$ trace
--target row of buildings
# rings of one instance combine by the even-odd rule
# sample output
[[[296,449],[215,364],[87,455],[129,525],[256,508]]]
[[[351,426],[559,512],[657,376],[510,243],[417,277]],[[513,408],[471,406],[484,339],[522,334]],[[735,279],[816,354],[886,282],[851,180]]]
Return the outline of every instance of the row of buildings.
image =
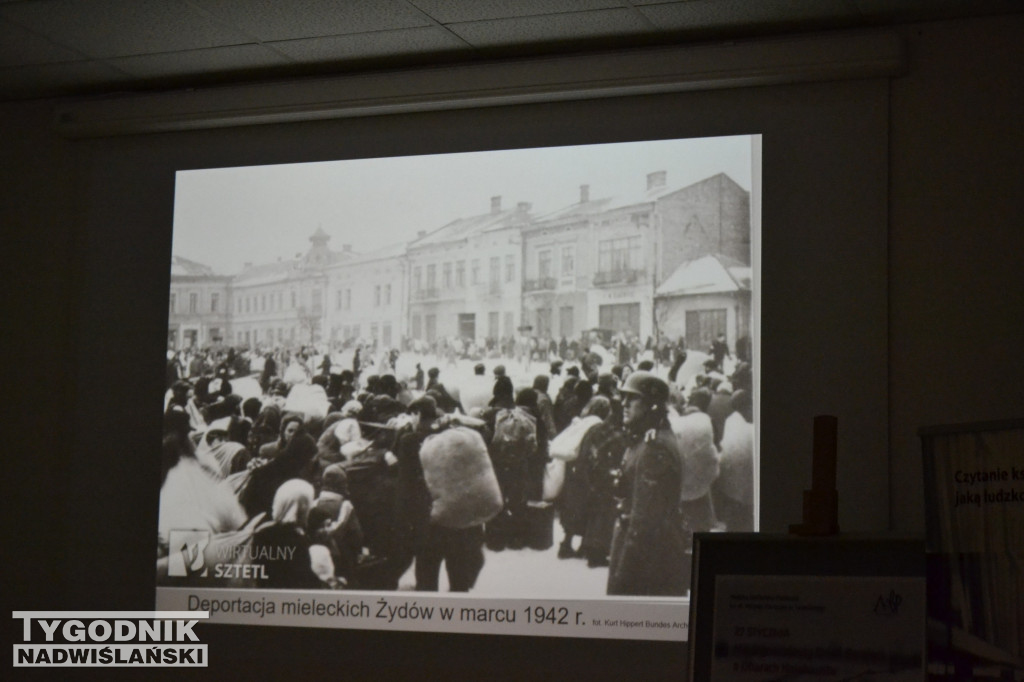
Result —
[[[500,197],[491,197],[489,211],[422,232],[408,242],[361,254],[345,244],[339,250],[329,247],[330,236],[318,228],[305,255],[263,264],[248,264],[235,276],[218,275],[208,266],[176,255],[172,260],[168,342],[172,349],[220,344],[254,347],[328,342],[335,345],[370,339],[393,348],[410,339],[430,343],[440,338],[503,339],[525,335],[546,339],[577,338],[584,330],[598,328],[633,334],[644,340],[662,333],[672,339],[684,337],[689,347],[705,347],[721,332],[731,341],[751,332],[751,226],[749,193],[723,173],[687,186],[672,188],[664,171],[650,173],[636,197],[591,197],[588,185],[581,186],[578,197],[562,209],[538,217],[524,201],[506,209]]]

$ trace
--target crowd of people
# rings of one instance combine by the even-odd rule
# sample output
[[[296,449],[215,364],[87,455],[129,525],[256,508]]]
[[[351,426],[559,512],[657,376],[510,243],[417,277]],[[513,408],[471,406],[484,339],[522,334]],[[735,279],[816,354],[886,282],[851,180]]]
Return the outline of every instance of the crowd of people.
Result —
[[[542,373],[511,376],[501,361],[476,363],[471,378],[444,383],[438,357],[416,355],[415,371],[397,372],[399,351],[374,351],[368,363],[358,348],[343,368],[329,353],[269,351],[257,354],[233,351],[169,355],[160,502],[158,566],[181,548],[168,545],[172,530],[209,530],[221,554],[262,563],[258,575],[223,584],[260,587],[393,590],[412,567],[417,591],[438,591],[442,565],[451,591],[472,591],[485,562],[485,553],[552,548],[555,518],[562,531],[556,557],[608,569],[608,595],[685,595],[689,587],[691,536],[698,530],[754,530],[752,375],[749,355],[740,352],[726,375],[727,344],[711,350],[698,372],[681,377],[688,354],[679,344],[635,364],[620,362],[602,372],[602,360],[585,353],[569,363],[557,355],[546,355]],[[202,567],[203,557],[188,556],[185,563]]]

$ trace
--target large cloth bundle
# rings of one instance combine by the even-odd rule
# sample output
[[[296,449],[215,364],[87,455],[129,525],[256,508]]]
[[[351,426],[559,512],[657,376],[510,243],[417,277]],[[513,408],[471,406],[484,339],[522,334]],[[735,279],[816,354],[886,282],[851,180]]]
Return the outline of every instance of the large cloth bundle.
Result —
[[[432,498],[431,521],[441,526],[452,528],[466,528],[483,524],[495,517],[503,508],[503,498],[483,439],[477,431],[463,427],[453,427],[426,438],[420,449],[420,458],[426,484]]]
[[[753,504],[753,425],[749,423],[738,413],[734,412],[726,419],[721,444],[721,468],[719,488],[722,493],[733,500],[745,504]]]
[[[576,419],[552,440],[549,445],[549,453],[552,458],[568,461],[573,461],[577,458],[580,444],[587,431],[601,422],[601,418],[595,415],[584,417]]]
[[[314,418],[322,419],[326,417],[330,406],[325,390],[321,386],[314,384],[296,384],[290,391],[284,406],[284,411],[302,413],[307,421]]]
[[[251,398],[261,398],[264,393],[256,377],[248,376],[232,379],[232,393],[239,395],[244,400]]]
[[[553,502],[557,499],[561,492],[565,481],[566,469],[566,461],[559,459],[550,459],[546,464],[543,481],[542,492],[542,500],[545,502]]]
[[[494,434],[491,441],[492,448],[498,457],[504,460],[524,461],[530,458],[536,450],[537,444],[537,435],[536,422],[533,416],[520,407],[516,407],[512,409],[503,409],[498,411],[495,417]]]
[[[490,377],[475,375],[465,380],[461,388],[461,402],[465,410],[471,414],[473,410],[477,410],[482,411],[486,409],[493,396],[494,379]]]
[[[683,459],[683,478],[680,499],[685,502],[699,498],[707,493],[711,485],[719,475],[720,467],[719,455],[714,444],[713,429],[711,418],[705,412],[693,412],[682,416],[669,412],[669,422],[678,442]]]

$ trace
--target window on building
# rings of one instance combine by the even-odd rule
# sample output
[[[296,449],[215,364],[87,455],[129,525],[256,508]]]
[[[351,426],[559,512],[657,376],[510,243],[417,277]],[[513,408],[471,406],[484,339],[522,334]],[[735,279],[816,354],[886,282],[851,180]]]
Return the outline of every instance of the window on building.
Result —
[[[450,289],[452,286],[452,262],[445,262],[443,265],[443,287],[446,289]]]
[[[191,293],[189,297],[189,313],[196,313],[198,310],[198,293]]]
[[[283,310],[283,294],[282,292],[278,292],[277,297],[277,307],[278,311]]]
[[[499,323],[499,312],[495,311],[488,314],[488,336],[495,339],[499,338],[500,334]]]
[[[550,250],[546,249],[538,251],[537,255],[538,259],[538,278],[542,279],[547,278],[552,276],[552,254]]]
[[[343,303],[343,290],[339,289],[336,292],[336,310],[341,310]]]
[[[385,294],[384,295],[384,304],[388,307],[391,303],[391,284],[386,284],[384,290]]]
[[[610,272],[641,269],[641,240],[639,236],[633,236],[599,241],[598,266],[598,272]]]
[[[465,287],[465,260],[461,260],[456,262],[455,275],[455,283],[456,287]]]
[[[281,343],[284,339],[284,329],[279,327],[277,330],[277,340]]]
[[[515,332],[514,325],[514,312],[506,312],[504,318],[504,332],[505,336],[513,336]]]
[[[426,277],[426,289],[434,289],[436,286],[436,264],[431,264],[427,266]]]
[[[295,291],[291,291],[291,308],[293,309],[297,308],[297,295]]]
[[[243,302],[241,297],[240,297],[236,299],[236,312],[240,314],[242,311]]]
[[[513,282],[515,279],[515,259],[513,255],[506,255],[505,260],[505,270],[506,268],[505,279],[506,282]]]
[[[379,307],[381,303],[381,285],[375,285],[374,290],[374,306]]]
[[[375,323],[371,323],[370,328],[370,335],[373,340],[378,340],[378,325]]]
[[[573,306],[561,306],[559,313],[559,332],[562,337],[571,338],[573,335]]]
[[[561,267],[561,277],[570,277],[574,275],[575,248],[572,246],[565,246],[562,248]]]
[[[480,261],[477,259],[473,259],[471,263],[471,284],[475,285],[480,283]]]
[[[429,314],[425,316],[425,326],[426,342],[433,343],[436,339],[436,314]]]
[[[416,266],[413,271],[413,285],[415,291],[422,291],[422,266]]]
[[[612,329],[616,331],[627,331],[639,336],[640,330],[640,303],[625,303],[621,304],[599,305],[599,326],[606,329]]]
[[[551,331],[551,308],[540,308],[536,310],[536,327],[535,331],[536,335],[542,338],[550,337]]]
[[[176,313],[176,293],[171,292],[169,299],[169,312],[172,314]]]
[[[210,309],[212,314],[218,312],[219,298],[219,293],[213,292],[210,299],[211,303]]]
[[[312,308],[314,313],[319,313],[322,309],[322,290],[318,289],[314,289],[312,292]]]
[[[490,260],[489,280],[492,285],[496,285],[500,283],[500,257],[492,257]]]
[[[685,319],[685,331],[687,348],[708,349],[719,334],[727,334],[727,309],[709,309],[707,310],[687,311]]]

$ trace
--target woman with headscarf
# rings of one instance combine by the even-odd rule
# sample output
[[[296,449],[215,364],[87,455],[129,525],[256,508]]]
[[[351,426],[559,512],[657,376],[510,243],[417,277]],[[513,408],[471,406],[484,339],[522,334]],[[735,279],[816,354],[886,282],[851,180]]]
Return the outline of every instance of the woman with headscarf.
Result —
[[[324,588],[324,584],[313,570],[310,553],[311,543],[305,531],[308,514],[313,502],[313,487],[309,482],[299,479],[287,479],[274,490],[271,507],[271,523],[258,529],[253,538],[253,553],[261,558],[267,580],[260,585],[272,588]]]
[[[239,500],[249,515],[270,511],[274,496],[278,486],[289,479],[298,478],[309,471],[309,467],[317,452],[316,442],[300,428],[290,437],[282,452],[267,463],[252,470],[248,481],[239,494]]]
[[[345,472],[342,464],[333,464],[324,469],[321,482],[321,490],[311,509],[307,525],[311,541],[325,545],[330,552],[335,569],[335,575],[347,585],[355,587],[355,571],[363,545],[363,535],[361,526],[351,501]]]
[[[252,454],[259,455],[261,447],[278,439],[280,433],[281,410],[278,406],[270,404],[262,407],[250,428],[247,446]]]
[[[300,431],[304,431],[304,418],[301,414],[295,413],[287,413],[281,418],[279,426],[279,435],[277,440],[267,443],[261,446],[258,452],[259,457],[266,460],[272,460],[278,456],[287,446],[291,439]]]

